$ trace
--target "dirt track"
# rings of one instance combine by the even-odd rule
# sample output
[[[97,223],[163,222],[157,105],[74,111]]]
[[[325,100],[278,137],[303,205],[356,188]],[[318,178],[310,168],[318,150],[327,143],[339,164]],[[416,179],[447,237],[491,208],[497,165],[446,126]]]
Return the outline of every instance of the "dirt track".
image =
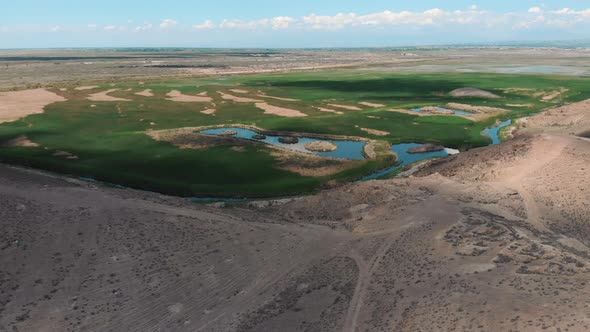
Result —
[[[185,200],[137,191],[110,188],[0,165],[0,267],[0,330],[36,331],[40,330],[215,331],[469,331],[585,331],[590,329],[590,284],[590,211],[586,208],[590,198],[590,140],[555,132],[521,136],[497,146],[473,150],[432,163],[413,177],[353,184],[300,199],[239,204],[224,209],[194,204]]]

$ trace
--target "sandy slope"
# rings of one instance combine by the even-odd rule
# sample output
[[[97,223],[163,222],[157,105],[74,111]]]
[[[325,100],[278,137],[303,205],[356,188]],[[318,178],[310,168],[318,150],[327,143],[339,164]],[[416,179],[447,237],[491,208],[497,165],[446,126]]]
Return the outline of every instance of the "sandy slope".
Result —
[[[590,140],[554,133],[521,136],[497,146],[477,149],[437,161],[416,173],[416,177],[352,184],[303,198],[241,204],[223,209],[193,204],[184,200],[144,192],[107,188],[0,166],[0,267],[0,330],[18,330],[245,331],[584,331],[590,328],[588,301],[590,294],[590,212],[586,205],[590,200]]]

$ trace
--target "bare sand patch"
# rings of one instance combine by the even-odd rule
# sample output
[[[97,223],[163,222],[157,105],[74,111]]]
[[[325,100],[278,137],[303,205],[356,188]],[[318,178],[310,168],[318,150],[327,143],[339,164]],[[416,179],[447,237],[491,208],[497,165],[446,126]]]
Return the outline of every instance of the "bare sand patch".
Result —
[[[154,95],[151,89],[146,89],[146,90],[139,92],[135,93],[135,95],[137,95],[147,97],[153,97]]]
[[[295,99],[282,97],[271,96],[264,94],[257,94],[258,97],[268,98],[277,100],[286,101],[290,101],[294,102],[296,101],[300,101],[299,99]]]
[[[426,106],[421,108],[422,111],[427,113],[434,114],[452,115],[455,113],[451,110],[447,109],[440,109],[434,106]]]
[[[272,105],[265,103],[256,103],[255,105],[256,107],[265,111],[264,114],[269,114],[286,117],[303,117],[308,115],[306,114],[297,110],[280,107]]]
[[[407,153],[413,154],[420,153],[432,152],[441,151],[445,149],[443,146],[442,146],[429,143],[414,147],[407,150]]]
[[[264,101],[262,100],[249,98],[239,97],[224,93],[220,91],[217,92],[221,95],[222,99],[228,100],[236,102],[245,103],[259,103]]]
[[[328,106],[345,109],[350,110],[361,111],[362,109],[362,108],[355,106],[350,105],[336,104],[328,104]]]
[[[96,93],[88,96],[87,99],[93,101],[130,101],[132,100],[122,98],[109,96],[108,94],[119,90],[120,89],[109,89],[109,90]]]
[[[173,90],[166,94],[167,98],[168,96],[167,100],[178,102],[211,102],[212,98],[205,95],[201,96],[197,96],[187,95],[183,94],[181,91],[175,90]]]
[[[82,91],[85,90],[90,90],[95,89],[100,87],[98,86],[82,86],[74,88],[74,90]]]
[[[14,121],[32,114],[43,113],[45,106],[55,102],[65,101],[66,99],[52,92],[42,89],[34,89],[32,90],[26,90],[0,93],[0,123]]]
[[[317,109],[322,112],[327,112],[337,114],[344,114],[343,112],[331,109],[320,107],[314,107]]]
[[[249,91],[241,89],[230,89],[229,91],[236,93],[244,94],[249,93]]]
[[[491,92],[476,88],[468,87],[464,88],[462,88],[454,90],[450,92],[450,95],[454,97],[470,97],[489,98],[493,99],[500,98],[502,98],[501,97]]]
[[[377,103],[365,102],[359,102],[360,105],[371,107],[376,107],[374,108],[380,107],[384,107],[387,105]]]
[[[40,144],[34,142],[30,140],[27,136],[23,135],[20,136],[9,141],[2,145],[8,147],[40,147]]]
[[[206,115],[211,115],[215,113],[216,113],[216,109],[206,109],[202,111],[199,113],[208,114]]]
[[[360,165],[364,161],[355,161],[334,159],[321,157],[316,155],[295,153],[278,149],[271,152],[271,156],[275,157],[279,162],[277,168],[304,176],[329,176]]]
[[[545,95],[540,99],[545,102],[551,101],[557,98],[567,91],[569,91],[570,90],[565,88],[561,88],[558,90],[553,91],[548,94]]]
[[[381,136],[386,136],[390,134],[389,132],[380,130],[373,129],[367,128],[360,128],[360,130],[361,130],[372,135]]]
[[[157,141],[168,142],[181,149],[185,149],[204,150],[212,147],[231,144],[237,146],[253,143],[244,140],[229,136],[205,135],[200,134],[198,128],[194,127],[187,127],[185,128],[180,128],[161,130],[152,130],[150,129],[145,132],[146,135]]]
[[[509,110],[501,108],[482,106],[476,106],[467,104],[457,103],[449,103],[445,106],[451,109],[455,109],[460,110],[477,113],[492,113],[505,112],[509,112]]]
[[[329,152],[337,150],[337,146],[333,143],[325,141],[316,141],[309,143],[304,146],[306,150],[316,152]]]
[[[536,89],[528,88],[505,88],[501,90],[506,93],[512,93],[524,95],[530,95],[536,92],[537,91]]]

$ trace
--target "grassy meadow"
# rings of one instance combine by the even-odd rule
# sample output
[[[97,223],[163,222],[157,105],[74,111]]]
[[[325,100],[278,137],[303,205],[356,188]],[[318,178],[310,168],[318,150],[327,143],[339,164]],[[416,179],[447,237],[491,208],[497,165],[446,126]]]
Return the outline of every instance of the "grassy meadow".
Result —
[[[184,78],[134,82],[97,83],[97,89],[75,90],[82,84],[58,86],[50,89],[68,100],[47,105],[44,113],[32,115],[14,122],[0,124],[0,161],[104,181],[124,186],[183,196],[276,196],[311,192],[329,183],[348,181],[393,164],[392,158],[380,157],[330,175],[306,176],[279,167],[280,162],[270,147],[260,144],[246,144],[243,149],[236,149],[231,143],[219,144],[203,149],[182,149],[168,142],[157,141],[146,135],[145,131],[218,125],[252,125],[269,130],[362,137],[392,144],[405,142],[434,143],[462,150],[489,144],[489,139],[481,135],[481,131],[500,119],[517,118],[568,102],[590,99],[590,82],[584,78],[530,75],[515,75],[464,73],[404,75],[355,70],[335,70],[314,72],[239,76],[216,78]],[[508,112],[479,121],[448,115],[417,116],[388,110],[428,106],[442,106],[450,102],[501,108]],[[297,110],[308,115],[304,117],[288,117],[266,114],[252,102],[239,102],[223,99],[219,92],[263,101],[274,106]],[[455,98],[448,95],[450,91],[465,87],[474,87],[492,92],[502,97],[495,99],[468,97]],[[173,89],[192,96],[205,93],[212,98],[212,102],[181,102],[168,100],[166,96]],[[111,89],[117,89],[108,95],[129,101],[90,101],[88,95]],[[6,146],[6,142],[23,135],[40,146],[34,147]],[[363,127],[388,133],[384,135],[368,134]],[[147,97],[135,94],[150,88],[154,95]],[[562,92],[549,100],[542,99],[560,88]],[[361,108],[355,111],[330,105],[346,105]],[[319,107],[337,110],[340,114],[320,111]],[[361,105],[366,102],[385,105],[380,107]],[[212,108],[216,110],[213,115],[200,112]],[[235,89],[247,91],[242,94],[230,91]],[[76,158],[64,158],[60,151]]]

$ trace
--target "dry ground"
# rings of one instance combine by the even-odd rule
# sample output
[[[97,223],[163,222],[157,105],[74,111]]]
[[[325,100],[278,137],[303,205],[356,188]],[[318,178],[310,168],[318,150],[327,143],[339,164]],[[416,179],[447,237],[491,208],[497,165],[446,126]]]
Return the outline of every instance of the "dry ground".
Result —
[[[44,107],[52,103],[66,100],[65,98],[44,89],[32,89],[34,90],[29,90],[10,92],[0,92],[0,123],[14,121],[32,114],[43,113]]]
[[[39,331],[391,331],[584,331],[590,330],[590,209],[590,140],[558,133],[525,134],[501,145],[477,149],[431,163],[410,178],[352,184],[308,197],[238,204],[226,208],[198,205],[182,199],[131,190],[115,189],[0,165],[0,330]],[[587,109],[587,103],[573,106]]]

